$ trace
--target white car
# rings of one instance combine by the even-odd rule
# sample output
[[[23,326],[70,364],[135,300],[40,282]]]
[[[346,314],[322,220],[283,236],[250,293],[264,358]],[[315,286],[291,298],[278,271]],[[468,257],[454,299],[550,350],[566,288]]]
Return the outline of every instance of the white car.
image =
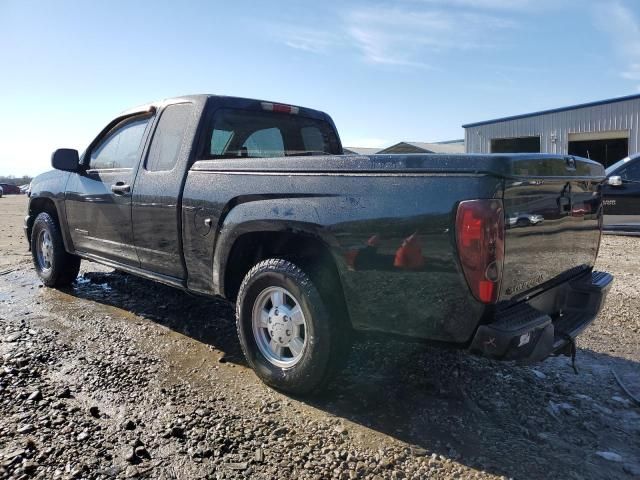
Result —
[[[538,214],[522,213],[518,213],[508,218],[508,227],[517,227],[535,225],[541,223],[544,219],[543,215]]]

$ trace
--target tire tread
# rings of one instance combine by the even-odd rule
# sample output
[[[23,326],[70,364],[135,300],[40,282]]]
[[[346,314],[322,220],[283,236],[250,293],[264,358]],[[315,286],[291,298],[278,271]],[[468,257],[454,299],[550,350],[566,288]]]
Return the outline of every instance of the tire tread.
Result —
[[[291,261],[280,258],[271,258],[262,261],[253,266],[246,275],[241,283],[236,302],[236,327],[237,333],[240,339],[242,326],[241,317],[241,305],[247,289],[251,285],[251,280],[261,273],[266,272],[271,272],[283,274],[289,277],[297,283],[299,287],[307,298],[319,303],[326,311],[326,317],[329,321],[330,335],[331,339],[330,344],[329,361],[322,377],[311,386],[303,386],[295,391],[288,389],[289,393],[307,394],[321,390],[325,387],[328,382],[339,370],[345,364],[350,345],[350,339],[349,330],[340,316],[333,315],[332,308],[328,308],[313,281],[303,270]],[[240,342],[245,357],[249,358],[250,354],[246,350],[244,343]],[[271,385],[277,389],[278,385]]]

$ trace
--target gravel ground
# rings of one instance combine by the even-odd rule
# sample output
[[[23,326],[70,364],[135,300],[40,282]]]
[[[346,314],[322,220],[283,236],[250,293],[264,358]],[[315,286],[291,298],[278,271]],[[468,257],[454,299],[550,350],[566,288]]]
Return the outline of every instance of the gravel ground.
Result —
[[[573,373],[566,358],[554,358],[534,367],[521,367],[473,357],[462,352],[437,350],[420,345],[367,339],[356,344],[347,368],[322,396],[310,400],[287,397],[265,387],[244,364],[235,334],[232,306],[221,300],[202,299],[85,261],[75,287],[63,292],[42,287],[32,269],[21,229],[26,197],[0,198],[0,432],[0,478],[149,478],[172,479],[211,478],[283,479],[332,478],[512,478],[623,479],[640,478],[640,411],[614,380],[613,369],[633,393],[640,396],[640,338],[639,293],[640,239],[606,236],[597,266],[617,276],[604,312],[579,341],[578,375]]]

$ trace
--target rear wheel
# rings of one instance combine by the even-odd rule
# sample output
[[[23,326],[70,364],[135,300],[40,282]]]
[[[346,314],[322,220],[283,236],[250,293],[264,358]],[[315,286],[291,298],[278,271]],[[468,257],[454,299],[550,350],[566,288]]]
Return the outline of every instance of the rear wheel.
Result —
[[[277,389],[294,394],[306,394],[323,387],[345,360],[348,352],[348,330],[339,316],[331,313],[331,306],[326,304],[312,280],[294,263],[281,259],[268,259],[254,266],[245,277],[239,291],[236,307],[237,328],[241,345],[248,363],[265,383]]]
[[[44,212],[38,215],[33,226],[31,236],[31,250],[35,269],[42,282],[48,287],[60,287],[69,285],[78,275],[80,264],[80,257],[66,253],[58,224],[48,213]]]

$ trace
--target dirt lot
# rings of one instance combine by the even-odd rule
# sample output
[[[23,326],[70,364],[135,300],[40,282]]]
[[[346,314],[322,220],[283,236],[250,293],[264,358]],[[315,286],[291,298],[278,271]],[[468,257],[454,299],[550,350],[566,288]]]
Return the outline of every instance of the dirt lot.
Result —
[[[359,478],[516,478],[621,479],[640,478],[640,408],[632,403],[613,378],[613,369],[636,395],[640,395],[640,238],[605,237],[598,266],[617,276],[604,312],[579,341],[578,375],[573,373],[566,358],[553,358],[534,368],[498,363],[456,352],[433,350],[422,345],[368,340],[356,345],[347,368],[321,398],[298,400],[276,393],[260,383],[244,363],[236,340],[232,306],[223,301],[202,299],[85,261],[75,287],[65,292],[42,287],[31,267],[21,227],[27,198],[11,196],[0,198],[0,478],[250,478],[254,479]]]

